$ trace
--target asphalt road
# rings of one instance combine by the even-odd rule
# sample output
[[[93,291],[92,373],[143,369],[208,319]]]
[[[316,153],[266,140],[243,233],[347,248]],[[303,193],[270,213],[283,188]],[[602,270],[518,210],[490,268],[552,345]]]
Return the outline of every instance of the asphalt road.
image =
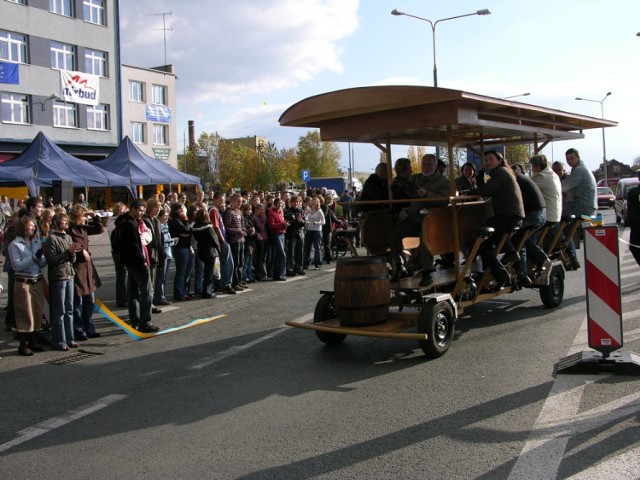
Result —
[[[522,291],[468,308],[457,323],[455,339],[446,356],[428,362],[415,342],[350,337],[339,347],[325,347],[312,332],[284,327],[284,321],[309,318],[322,289],[333,289],[333,268],[327,268],[284,282],[259,283],[241,294],[178,304],[153,317],[161,329],[183,325],[193,320],[225,315],[220,319],[147,340],[135,341],[97,314],[95,318],[103,337],[83,343],[84,357],[69,358],[66,353],[50,351],[28,358],[17,356],[15,340],[7,333],[0,335],[0,398],[4,413],[0,428],[0,474],[1,478],[135,479],[158,478],[338,479],[601,478],[640,478],[640,377],[604,373],[597,375],[556,375],[555,368],[560,358],[587,348],[584,269],[567,274],[564,303],[557,309],[544,309],[536,291]],[[640,272],[624,243],[620,243],[625,350],[640,352]],[[105,284],[98,293],[112,307],[113,277],[105,238],[95,238],[92,249]],[[46,363],[66,358],[73,361],[61,364]],[[622,240],[628,239],[628,231],[620,230]]]

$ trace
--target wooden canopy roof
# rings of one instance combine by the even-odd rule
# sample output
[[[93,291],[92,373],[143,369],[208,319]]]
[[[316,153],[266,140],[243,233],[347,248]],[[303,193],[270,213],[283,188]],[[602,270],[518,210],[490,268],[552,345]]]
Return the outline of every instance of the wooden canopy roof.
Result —
[[[584,129],[616,126],[617,122],[569,113],[528,104],[449,89],[419,86],[371,86],[334,91],[310,97],[293,105],[284,112],[279,120],[280,125],[315,128],[320,128],[321,140],[382,144],[450,146],[466,147],[531,143],[538,144],[552,141],[582,139]]]

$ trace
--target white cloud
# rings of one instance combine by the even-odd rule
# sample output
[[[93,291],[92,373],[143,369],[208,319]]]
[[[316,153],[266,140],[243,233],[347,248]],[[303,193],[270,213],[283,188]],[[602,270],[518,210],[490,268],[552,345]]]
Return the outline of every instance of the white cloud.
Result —
[[[165,19],[167,27],[173,29],[167,33],[167,61],[174,64],[179,78],[178,86],[181,103],[197,103],[211,101],[227,103],[240,101],[252,95],[268,93],[293,87],[326,71],[341,72],[339,41],[354,33],[357,27],[357,0],[268,0],[257,3],[252,0],[223,1],[197,0],[185,1],[176,6],[174,2],[142,0],[122,3],[122,54],[124,63],[148,67],[162,64],[164,60],[162,32],[162,17],[147,14],[173,11]]]

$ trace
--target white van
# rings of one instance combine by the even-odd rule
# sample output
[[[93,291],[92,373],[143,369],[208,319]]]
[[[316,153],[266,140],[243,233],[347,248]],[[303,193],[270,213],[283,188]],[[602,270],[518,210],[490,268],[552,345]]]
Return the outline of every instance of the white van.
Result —
[[[617,223],[621,223],[625,226],[628,226],[627,213],[627,197],[630,189],[640,184],[640,179],[631,177],[633,178],[623,178],[619,180],[616,189],[616,197],[614,205],[616,220]]]

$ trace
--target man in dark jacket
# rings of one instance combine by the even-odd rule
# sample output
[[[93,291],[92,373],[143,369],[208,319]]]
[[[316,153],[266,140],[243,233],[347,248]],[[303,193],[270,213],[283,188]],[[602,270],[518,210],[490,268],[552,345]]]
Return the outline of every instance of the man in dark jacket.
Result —
[[[289,223],[285,236],[286,240],[287,256],[287,276],[305,275],[302,265],[303,255],[304,229],[305,223],[303,211],[300,205],[299,196],[292,196],[289,202],[289,206],[284,212],[284,217]]]
[[[512,240],[513,244],[517,246],[520,242],[524,234],[530,234],[525,242],[525,247],[520,253],[520,261],[517,261],[513,264],[518,276],[517,280],[519,285],[528,286],[532,283],[527,274],[527,257],[531,261],[537,271],[541,271],[549,260],[546,254],[537,244],[535,233],[545,225],[546,219],[546,203],[541,191],[535,182],[527,176],[514,169],[516,181],[520,189],[524,207],[525,217],[519,230],[513,235]],[[513,257],[517,260],[517,255],[514,251]],[[550,267],[549,263],[546,268]]]
[[[635,188],[630,189],[627,195],[627,217],[630,228],[630,234],[629,241],[630,245],[629,249],[637,262],[640,266],[640,186],[633,187]],[[640,170],[638,173],[638,178],[640,181]]]
[[[114,248],[114,253],[119,257],[119,261],[127,268],[128,276],[129,306],[129,319],[132,326],[143,333],[153,333],[160,330],[151,323],[152,301],[151,286],[150,263],[146,246],[142,245],[141,234],[148,229],[142,219],[146,209],[146,202],[141,199],[135,199],[131,202],[129,212],[120,216],[116,221]]]

